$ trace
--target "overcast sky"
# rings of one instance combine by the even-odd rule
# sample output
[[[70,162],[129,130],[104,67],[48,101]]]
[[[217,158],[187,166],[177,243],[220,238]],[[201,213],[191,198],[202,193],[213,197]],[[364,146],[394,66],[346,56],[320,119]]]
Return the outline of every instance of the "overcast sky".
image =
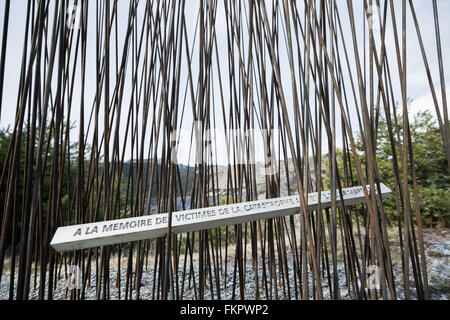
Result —
[[[13,124],[16,111],[17,96],[23,45],[27,2],[23,0],[13,0],[11,4],[8,47],[7,51],[3,103],[0,121],[0,127],[6,127]],[[407,38],[408,44],[407,53],[408,97],[414,100],[410,107],[411,115],[425,109],[431,110],[435,114],[434,108],[422,58],[410,10],[408,5]],[[432,0],[414,0],[416,10],[435,86],[441,108],[442,108],[436,44],[434,34],[434,26]],[[86,80],[88,91],[86,95],[86,108],[90,109],[96,88],[95,43],[95,1],[90,1],[90,20],[91,28],[88,35],[88,66]],[[448,57],[450,50],[450,0],[439,0],[440,22],[442,47],[445,73],[448,95],[450,94],[450,73]],[[227,57],[227,29],[224,14],[223,2],[219,1],[216,25],[217,38],[219,47],[224,49],[219,51],[222,73],[228,70]],[[400,87],[396,63],[395,49],[390,16],[388,14],[388,29],[386,37],[387,51],[390,62],[396,99],[400,99]],[[281,74],[288,105],[292,105],[291,83],[286,51],[284,43],[280,43]],[[197,1],[187,0],[186,14],[191,44],[192,44],[198,8]],[[119,0],[119,44],[123,43],[125,27],[127,23],[129,1]],[[362,1],[354,0],[354,6],[359,40],[362,42],[363,19],[362,12]],[[346,1],[338,0],[339,8],[348,43],[351,41],[351,33],[347,23],[348,17]],[[80,81],[77,74],[75,82],[72,121],[78,118],[80,101],[79,96]],[[183,100],[187,73],[186,65],[183,65],[180,76],[182,85],[180,99]],[[192,116],[188,106],[182,127],[188,131],[192,123]],[[401,1],[395,0],[398,28],[401,35]],[[219,90],[218,81],[213,81],[216,109],[220,106]],[[188,143],[184,142],[179,144],[184,149],[178,153],[187,157],[180,162],[187,162]],[[192,62],[192,69],[195,77],[198,72],[198,59],[194,50],[194,58]],[[121,128],[121,135],[124,135],[126,114],[125,110],[118,124]],[[0,6],[0,28],[3,28],[4,6],[3,1]],[[129,102],[130,92],[126,89],[123,108],[126,109]],[[227,74],[222,76],[224,87],[226,94],[228,86]],[[138,17],[142,22],[142,11],[146,1],[140,1],[140,13]],[[226,163],[226,158],[223,154],[216,160],[220,163]],[[349,50],[351,62],[354,62],[353,50],[350,45]],[[130,74],[127,75],[127,84],[131,83]],[[115,70],[115,62],[113,61],[110,69]],[[355,121],[355,112],[352,112],[352,122]],[[73,133],[74,140],[77,135],[76,129]],[[301,10],[303,1],[298,1]],[[213,74],[218,73],[214,66]],[[349,95],[349,103],[353,100]],[[219,130],[221,124],[217,124]]]

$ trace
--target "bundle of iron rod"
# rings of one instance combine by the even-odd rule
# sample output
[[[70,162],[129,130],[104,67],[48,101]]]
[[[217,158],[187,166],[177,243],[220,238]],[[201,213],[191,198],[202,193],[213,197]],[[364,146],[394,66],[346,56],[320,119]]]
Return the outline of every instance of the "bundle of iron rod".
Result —
[[[6,0],[2,2],[0,90],[0,124],[5,127],[7,114],[13,114],[10,129],[13,135],[4,160],[0,165],[0,282],[9,282],[9,299],[56,299],[58,287],[65,287],[63,299],[339,299],[428,299],[429,295],[421,216],[409,120],[407,61],[407,43],[418,40],[449,165],[450,151],[444,70],[437,0],[428,0],[433,7],[435,39],[439,71],[434,75],[428,65],[434,58],[423,44],[421,26],[429,22],[418,19],[414,1],[372,0],[351,1],[323,0],[275,0],[271,1],[217,0],[129,0],[47,0],[14,2]],[[168,236],[59,254],[49,246],[57,227],[107,220],[159,214],[169,213]],[[296,215],[182,234],[171,233],[171,212],[241,202],[299,194],[303,209]],[[373,191],[381,185],[376,159],[380,117],[386,120],[392,152],[393,189],[392,201],[396,203],[398,240],[391,244],[383,201],[374,193],[366,193],[364,205],[339,206],[335,194],[346,187],[370,185]],[[331,190],[331,208],[309,212],[305,207],[307,193]],[[7,91],[13,80],[5,77],[5,67],[14,59],[22,61],[13,92]],[[80,271],[81,284],[74,288],[66,286],[73,265]],[[14,6],[23,6],[23,18],[9,19]],[[369,285],[373,266],[377,268],[378,289]],[[393,247],[401,252],[401,265],[391,259]],[[266,133],[269,143],[259,142],[257,131]],[[6,53],[18,48],[23,52],[20,58]],[[416,34],[405,32],[412,20]],[[442,101],[436,87],[442,88]]]

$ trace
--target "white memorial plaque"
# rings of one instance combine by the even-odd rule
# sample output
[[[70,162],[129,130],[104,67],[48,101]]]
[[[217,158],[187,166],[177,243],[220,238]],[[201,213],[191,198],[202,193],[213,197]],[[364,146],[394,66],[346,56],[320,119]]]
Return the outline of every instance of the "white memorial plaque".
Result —
[[[168,213],[160,214],[77,225],[62,227],[58,228],[51,242],[51,247],[60,252],[89,248],[160,237],[166,235],[168,228]],[[222,226],[231,225],[291,215],[300,212],[300,199],[299,195],[276,198],[212,207],[173,212],[172,217],[172,233],[181,233],[209,229]],[[365,202],[363,188],[359,186],[342,189],[344,200],[344,205],[352,205]],[[318,193],[308,193],[308,211],[317,210],[318,200]],[[331,191],[322,191],[321,196],[321,209],[329,208],[331,204]],[[392,191],[385,185],[381,183],[381,198],[388,196]],[[340,202],[339,190],[335,199]],[[370,186],[367,187],[370,192]]]

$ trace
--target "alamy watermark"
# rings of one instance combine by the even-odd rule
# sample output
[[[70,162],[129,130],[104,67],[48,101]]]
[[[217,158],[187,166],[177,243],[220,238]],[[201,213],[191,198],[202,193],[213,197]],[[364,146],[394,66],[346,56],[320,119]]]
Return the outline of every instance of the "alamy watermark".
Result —
[[[81,9],[79,6],[75,5],[69,5],[66,14],[66,27],[71,30],[77,30],[81,28]]]
[[[368,274],[367,283],[367,288],[373,290],[380,290],[380,267],[376,265],[369,265],[366,270],[367,276]]]
[[[367,19],[369,28],[373,31],[377,31],[381,30],[380,17],[380,7],[376,5],[372,5],[367,7]]]
[[[68,290],[81,289],[82,289],[82,274],[78,265],[69,265],[67,271],[68,274],[66,282],[66,287]]]

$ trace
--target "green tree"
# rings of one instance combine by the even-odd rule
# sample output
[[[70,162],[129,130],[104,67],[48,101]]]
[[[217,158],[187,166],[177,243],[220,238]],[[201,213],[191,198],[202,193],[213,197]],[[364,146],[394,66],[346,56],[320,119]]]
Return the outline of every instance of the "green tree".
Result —
[[[62,178],[61,199],[61,210],[63,217],[67,217],[67,213],[70,209],[70,204],[74,194],[76,181],[77,171],[76,163],[78,154],[77,143],[69,145],[70,159],[67,153],[67,148],[65,151],[66,156]],[[7,155],[13,136],[13,134],[10,128],[0,129],[0,174],[5,173],[1,182],[0,189],[0,215],[2,216],[6,199],[7,181],[7,176],[11,160],[7,161]],[[18,174],[18,182],[16,196],[16,203],[14,209],[14,213],[19,220],[15,227],[16,240],[19,240],[21,224],[22,209],[24,198],[24,178],[27,142],[27,132],[24,130],[21,142],[21,158]],[[50,146],[44,155],[45,162],[44,171],[40,201],[42,205],[42,217],[44,225],[46,221],[49,208],[49,204],[51,183],[51,170],[53,150],[53,143]],[[50,130],[48,125],[46,132],[46,141],[48,141]],[[35,144],[35,152],[37,152],[38,142],[36,139]],[[8,234],[12,234],[10,229]]]
[[[442,137],[436,122],[429,111],[424,111],[418,113],[410,122],[410,126],[411,138],[417,182],[420,206],[423,223],[429,226],[444,226],[450,223],[449,209],[450,201],[450,176],[448,169],[445,151],[442,142]],[[393,189],[395,183],[392,150],[389,135],[387,123],[382,117],[378,124],[377,146],[376,151],[377,165],[380,181],[384,183]],[[389,197],[383,202],[385,207],[386,213],[390,221],[396,221],[396,205],[394,197]],[[402,116],[398,116],[398,128],[394,125],[393,130],[396,140],[399,136],[401,140],[403,136]],[[411,204],[414,209],[414,204],[413,187],[411,175],[408,176]],[[360,137],[357,146],[359,153],[364,154],[364,143]],[[401,152],[396,144],[396,151],[399,162]],[[365,156],[360,156],[361,162],[365,164]],[[402,179],[402,172],[400,172],[400,179]]]

